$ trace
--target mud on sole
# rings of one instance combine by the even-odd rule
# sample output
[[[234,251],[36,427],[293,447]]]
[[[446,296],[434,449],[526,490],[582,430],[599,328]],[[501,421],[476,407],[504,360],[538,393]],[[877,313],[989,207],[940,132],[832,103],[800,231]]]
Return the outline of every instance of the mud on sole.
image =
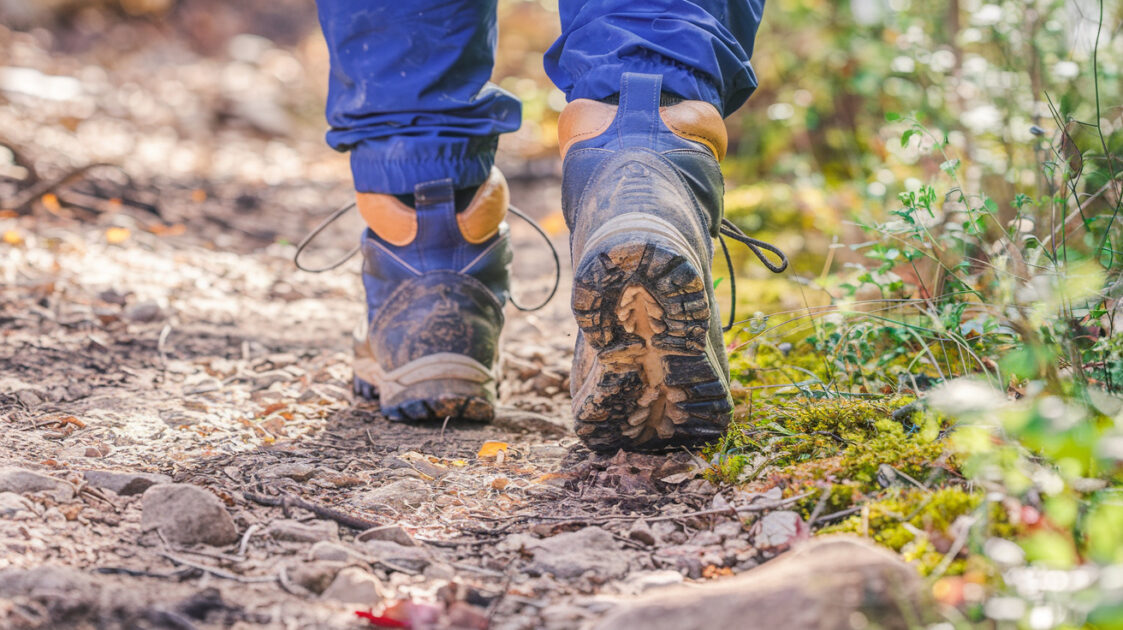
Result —
[[[687,242],[671,224],[650,215],[636,213],[614,218],[590,237],[575,274],[572,307],[581,331],[576,354],[589,353],[585,374],[574,374],[573,405],[577,435],[594,450],[659,450],[680,445],[694,446],[718,438],[728,425],[732,408],[726,376],[710,340],[711,306],[704,268]]]

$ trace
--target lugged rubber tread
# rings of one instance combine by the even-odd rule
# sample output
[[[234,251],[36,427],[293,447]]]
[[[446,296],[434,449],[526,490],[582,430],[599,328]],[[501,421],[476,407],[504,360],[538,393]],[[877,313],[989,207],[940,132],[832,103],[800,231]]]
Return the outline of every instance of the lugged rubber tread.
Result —
[[[593,450],[662,450],[682,445],[695,446],[720,436],[728,424],[733,404],[722,369],[710,344],[711,306],[704,273],[673,241],[648,232],[638,236],[622,233],[599,241],[592,250],[584,252],[575,274],[572,305],[580,331],[578,344],[586,344],[592,364],[585,374],[575,374],[573,406],[578,436]]]

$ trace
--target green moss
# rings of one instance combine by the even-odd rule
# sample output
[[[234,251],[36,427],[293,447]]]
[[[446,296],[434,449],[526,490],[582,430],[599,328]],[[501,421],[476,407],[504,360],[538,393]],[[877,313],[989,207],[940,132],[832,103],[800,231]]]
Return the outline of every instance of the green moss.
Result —
[[[957,518],[975,511],[982,502],[982,494],[969,492],[959,487],[947,487],[932,491],[916,488],[895,490],[880,499],[867,503],[863,508],[863,513],[849,517],[840,523],[823,529],[821,533],[851,533],[870,536],[877,542],[901,553],[908,560],[917,564],[922,573],[926,575],[942,562],[949,546],[955,537],[950,527]],[[962,573],[964,565],[960,559],[947,569],[948,574]]]

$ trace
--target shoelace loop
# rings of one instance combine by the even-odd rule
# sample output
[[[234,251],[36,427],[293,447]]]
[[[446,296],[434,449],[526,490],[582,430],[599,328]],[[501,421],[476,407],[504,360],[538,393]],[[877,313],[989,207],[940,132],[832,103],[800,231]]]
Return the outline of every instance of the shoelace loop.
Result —
[[[301,262],[301,256],[310,244],[330,225],[357,205],[354,201],[334,211],[307,234],[298,244],[293,257],[293,263],[300,270],[312,273],[321,273],[338,268],[357,254],[361,250],[361,245],[356,246],[341,258],[328,265],[320,267],[308,267]],[[514,214],[526,222],[543,238],[550,250],[553,258],[555,268],[553,285],[547,297],[538,305],[531,307],[525,307],[517,301],[512,292],[510,299],[512,305],[520,311],[531,312],[540,310],[546,306],[555,295],[560,285],[561,270],[560,265],[560,258],[556,248],[548,235],[539,224],[522,211],[513,205],[509,205],[508,209]]]
[[[747,246],[766,268],[775,273],[780,273],[786,270],[789,265],[789,261],[786,255],[778,248],[771,244],[749,236],[742,231],[739,227],[727,218],[723,218],[719,228],[719,239],[728,268],[730,281],[731,304],[728,324],[723,327],[723,332],[731,331],[735,324],[736,294],[735,273],[728,247],[724,237],[728,237]],[[780,259],[780,264],[775,263],[761,250],[765,250],[774,254]]]

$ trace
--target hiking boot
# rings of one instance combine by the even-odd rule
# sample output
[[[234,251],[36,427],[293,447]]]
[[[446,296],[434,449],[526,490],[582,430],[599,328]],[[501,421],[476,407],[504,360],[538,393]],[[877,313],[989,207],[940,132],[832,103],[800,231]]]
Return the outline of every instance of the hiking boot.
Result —
[[[508,269],[511,253],[506,217],[509,195],[505,179],[495,168],[486,182],[472,195],[455,192],[449,179],[417,184],[413,198],[360,193],[356,202],[368,226],[360,245],[364,260],[362,276],[367,306],[366,326],[355,336],[354,389],[362,398],[379,399],[382,413],[390,419],[415,421],[453,419],[490,421],[494,415],[499,338],[504,319],[502,308],[509,295]]]
[[[576,433],[593,450],[659,450],[680,445],[693,446],[719,438],[730,422],[732,407],[728,367],[712,280],[713,240],[720,233],[723,211],[723,181],[718,162],[726,151],[727,137],[721,114],[709,103],[682,100],[662,93],[660,75],[624,74],[618,100],[607,102],[579,99],[569,104],[559,118],[559,142],[563,157],[563,211],[571,233],[570,244],[575,273],[571,306],[579,326],[571,385]]]

